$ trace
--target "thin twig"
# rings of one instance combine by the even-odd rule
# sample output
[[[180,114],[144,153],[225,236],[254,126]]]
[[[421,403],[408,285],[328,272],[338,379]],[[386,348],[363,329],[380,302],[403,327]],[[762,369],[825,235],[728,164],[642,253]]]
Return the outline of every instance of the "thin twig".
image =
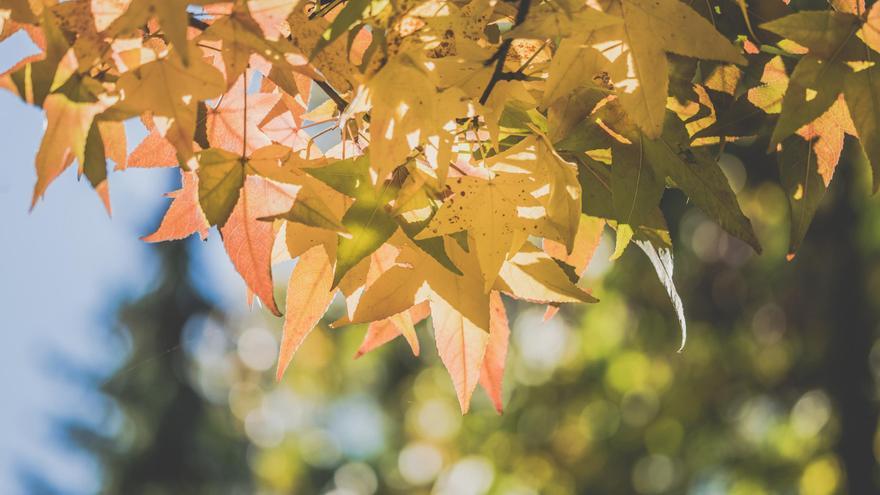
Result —
[[[341,112],[345,110],[349,103],[336,92],[334,88],[325,81],[314,80],[315,84],[321,89],[325,92],[330,99],[333,100]]]
[[[211,25],[197,18],[191,13],[190,13],[188,17],[188,24],[189,26],[202,31],[206,30]]]
[[[493,60],[496,64],[490,80],[479,100],[480,104],[483,105],[487,102],[490,95],[496,84],[502,80],[514,80],[507,78],[511,77],[504,70],[504,65],[512,44],[513,38],[508,38],[503,41],[495,55],[487,61],[487,65],[492,63]],[[528,14],[530,8],[531,0],[520,0],[520,2],[514,24],[514,28],[524,22]]]

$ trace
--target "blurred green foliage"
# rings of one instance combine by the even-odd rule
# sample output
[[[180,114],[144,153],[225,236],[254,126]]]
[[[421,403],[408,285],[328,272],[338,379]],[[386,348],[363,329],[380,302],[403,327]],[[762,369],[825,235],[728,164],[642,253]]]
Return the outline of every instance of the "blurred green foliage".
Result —
[[[215,460],[210,452],[196,451],[206,466],[195,463],[182,476],[205,476],[199,469],[222,469],[227,480],[208,489],[212,493],[254,492],[268,494],[569,494],[573,493],[730,495],[876,493],[875,431],[877,414],[875,374],[880,371],[880,351],[873,326],[880,302],[880,210],[869,206],[864,163],[845,168],[860,172],[837,178],[797,259],[787,263],[787,201],[781,189],[766,179],[774,174],[760,144],[729,145],[721,161],[734,188],[742,191],[743,208],[754,221],[766,253],[760,256],[727,235],[673,191],[662,202],[676,241],[676,281],[686,305],[691,337],[680,354],[677,320],[648,260],[634,247],[612,266],[613,236],[606,236],[583,281],[602,302],[583,309],[566,308],[549,321],[543,321],[543,308],[505,300],[512,318],[511,348],[505,378],[505,413],[497,416],[486,395],[478,391],[471,413],[461,417],[450,381],[429,339],[430,325],[419,324],[423,354],[415,359],[402,338],[356,360],[352,359],[366,329],[360,325],[331,331],[325,323],[306,340],[281,384],[272,378],[280,329],[278,320],[261,312],[223,316],[200,305],[180,328],[179,378],[221,422],[212,424],[212,451],[233,453]],[[150,415],[161,403],[166,376],[151,374],[153,396],[142,397],[131,416]],[[121,437],[164,434],[133,420]],[[131,325],[136,356],[146,328]],[[344,310],[337,300],[325,321],[331,321]],[[109,463],[107,480],[114,480],[117,464]],[[157,493],[183,493],[163,484]],[[848,146],[848,159],[863,162]],[[125,386],[112,393],[124,401]],[[152,318],[145,310],[137,318]]]

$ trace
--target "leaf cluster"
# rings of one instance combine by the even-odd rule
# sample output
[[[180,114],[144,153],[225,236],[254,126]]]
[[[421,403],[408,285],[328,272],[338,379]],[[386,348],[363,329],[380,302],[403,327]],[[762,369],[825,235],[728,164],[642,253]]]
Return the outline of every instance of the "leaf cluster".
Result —
[[[792,210],[790,253],[798,248],[838,163],[846,134],[858,139],[874,171],[874,190],[880,187],[880,71],[873,59],[880,48],[880,8],[867,9],[860,0],[835,0],[824,10],[799,10],[779,0],[720,0],[692,5],[676,0],[354,0],[313,3],[284,0],[0,0],[0,41],[23,30],[41,50],[0,75],[0,86],[44,110],[48,124],[36,158],[35,204],[52,181],[75,162],[109,210],[108,167],[180,167],[182,180],[159,227],[146,241],[177,240],[217,228],[230,259],[254,295],[275,315],[283,314],[275,300],[272,264],[297,259],[287,290],[278,378],[338,292],[345,299],[346,315],[333,325],[368,323],[361,354],[400,335],[419,353],[415,324],[431,315],[439,355],[450,373],[464,412],[479,382],[501,410],[501,384],[509,334],[502,295],[547,306],[548,319],[562,304],[596,302],[579,284],[604,228],[616,232],[616,258],[632,242],[646,252],[670,295],[684,331],[683,309],[672,281],[671,238],[658,202],[667,188],[677,188],[727,232],[760,251],[760,243],[716,159],[728,143],[756,137],[768,141]],[[128,154],[124,120],[139,117],[150,133]]]

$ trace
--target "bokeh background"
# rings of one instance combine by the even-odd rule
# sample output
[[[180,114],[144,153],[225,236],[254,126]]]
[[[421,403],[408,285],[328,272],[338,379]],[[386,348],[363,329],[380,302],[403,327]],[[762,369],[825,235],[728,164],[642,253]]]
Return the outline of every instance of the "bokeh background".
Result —
[[[550,322],[542,322],[543,308],[505,300],[512,319],[512,343],[505,380],[505,414],[498,416],[483,393],[478,391],[470,414],[461,417],[453,389],[431,344],[430,326],[419,325],[423,354],[413,358],[406,343],[395,341],[359,359],[352,359],[366,328],[320,329],[310,335],[281,384],[272,378],[281,321],[245,304],[245,291],[216,238],[149,246],[137,239],[154,229],[167,203],[160,193],[178,188],[175,170],[132,170],[111,175],[112,220],[86,183],[76,181],[73,169],[58,180],[32,213],[27,212],[35,175],[31,166],[43,125],[40,113],[5,93],[0,94],[0,139],[4,160],[0,189],[3,224],[0,236],[0,395],[0,494],[410,494],[794,494],[815,495],[880,493],[877,426],[880,367],[880,209],[869,193],[867,166],[854,142],[849,142],[833,185],[797,258],[786,262],[788,227],[786,197],[774,182],[777,166],[764,153],[766,142],[729,145],[720,160],[766,250],[760,257],[726,234],[672,190],[662,200],[675,239],[676,279],[689,318],[690,340],[681,354],[676,316],[648,261],[635,247],[611,264],[612,238],[606,236],[582,283],[601,299],[599,305],[565,309]],[[0,70],[33,49],[20,36],[0,45]],[[135,144],[144,132],[132,124],[129,139]],[[292,268],[278,267],[279,281]]]

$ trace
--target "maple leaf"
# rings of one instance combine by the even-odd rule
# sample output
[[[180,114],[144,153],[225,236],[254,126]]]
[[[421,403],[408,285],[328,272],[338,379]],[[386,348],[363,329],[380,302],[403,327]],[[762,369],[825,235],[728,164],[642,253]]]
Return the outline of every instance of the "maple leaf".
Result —
[[[331,288],[333,271],[333,263],[323,248],[316,245],[301,255],[290,277],[287,290],[286,313],[276,375],[277,380],[281,379],[295,352],[322,317],[336,292]]]
[[[157,18],[165,37],[173,46],[179,55],[184,66],[188,66],[194,57],[190,52],[187,46],[187,32],[189,21],[187,4],[197,4],[202,5],[219,2],[216,0],[132,0],[128,1],[114,0],[91,0],[91,8],[100,14],[94,19],[99,28],[105,27],[104,32],[105,36],[114,37],[128,34],[141,28],[153,17]]]
[[[665,107],[669,84],[667,53],[726,62],[745,64],[746,60],[732,44],[712,27],[709,22],[679,0],[621,0],[605,12],[621,17],[624,23],[597,30],[591,43],[609,58],[607,69],[618,92],[621,103],[629,115],[649,138],[656,138],[661,134],[665,117]],[[678,29],[685,24],[688,29]]]
[[[244,159],[239,156],[224,150],[214,149],[202,150],[197,154],[199,185],[199,202],[210,225],[222,225],[226,223],[233,209],[238,204],[240,190],[244,183]]]
[[[490,325],[488,341],[480,371],[479,382],[489,395],[498,414],[503,413],[502,384],[508,347],[508,342],[510,333],[507,316],[502,298],[498,292],[493,291],[490,295]]]
[[[259,125],[280,99],[280,94],[274,93],[247,93],[247,76],[243,75],[229,90],[215,108],[209,108],[207,116],[207,138],[212,147],[222,149],[245,156],[249,155],[255,150],[272,144],[272,140],[260,129]]]
[[[327,184],[334,189],[354,199],[343,217],[341,223],[352,237],[340,237],[336,251],[337,263],[333,280],[334,288],[346,274],[359,262],[380,247],[397,230],[397,223],[389,214],[386,207],[394,192],[393,188],[383,186],[378,189],[372,182],[370,171],[370,158],[365,156],[354,159],[339,161],[324,167],[308,169],[308,173]]]
[[[780,181],[787,194],[791,216],[791,224],[789,246],[789,256],[793,256],[804,239],[810,223],[831,180],[843,148],[845,134],[855,135],[855,129],[842,95],[824,114],[797,131],[796,135],[785,139],[780,145],[781,149],[777,156],[780,173]]]
[[[207,239],[209,224],[199,204],[198,176],[192,172],[181,172],[181,189],[167,194],[172,200],[157,230],[142,239],[148,242],[157,242],[183,239],[198,232],[202,239]]]
[[[47,124],[45,133],[36,157],[37,182],[34,187],[32,208],[44,193],[49,184],[69,166],[75,157],[81,164],[85,159],[86,140],[94,118],[103,109],[103,105],[94,101],[73,101],[63,94],[51,94],[43,101],[46,112]]]
[[[196,126],[197,102],[220,96],[225,87],[222,74],[207,63],[196,58],[186,67],[178,57],[172,55],[143,65],[122,75],[117,84],[122,99],[111,109],[126,115],[137,115],[147,112],[170,119],[163,134],[175,147],[182,158],[187,159],[193,155],[193,142]]]
[[[684,191],[693,202],[711,216],[724,229],[736,237],[742,239],[760,253],[760,243],[755,235],[750,222],[742,212],[726,177],[716,162],[705,155],[703,151],[691,149],[687,146],[689,138],[682,122],[674,114],[668,113],[663,135],[659,139],[643,141],[647,158],[657,172],[672,179],[678,188]]]
[[[457,91],[449,90],[439,93],[437,87],[423,68],[416,62],[406,57],[399,57],[388,63],[372,80],[368,87],[362,89],[351,106],[360,109],[372,109],[370,121],[371,150],[372,164],[380,179],[385,179],[394,169],[403,164],[419,142],[427,141],[430,137],[445,133],[443,129],[453,118],[467,113]]]
[[[414,306],[408,310],[378,321],[370,323],[361,345],[356,352],[356,358],[361,356],[399,336],[403,335],[410,347],[414,356],[418,356],[420,352],[420,345],[415,330],[414,325],[425,319],[430,313],[430,307],[426,301]]]
[[[785,96],[781,115],[771,141],[772,145],[819,117],[843,94],[861,144],[872,166],[874,192],[880,190],[880,102],[880,69],[871,61],[870,50],[855,34],[864,28],[859,18],[847,13],[824,11],[820,12],[801,12],[764,24],[763,28],[795,42],[809,50],[809,54],[801,59],[791,76],[790,87]]]
[[[416,239],[421,239],[467,231],[478,257],[480,270],[483,276],[482,285],[486,293],[492,287],[500,269],[509,253],[517,251],[531,233],[538,229],[533,217],[527,216],[528,212],[521,212],[518,208],[543,208],[532,194],[539,186],[521,174],[498,174],[492,178],[460,177],[449,184],[450,194],[429,224]]]
[[[536,137],[528,137],[506,150],[493,156],[486,160],[486,166],[496,172],[522,173],[526,172],[530,174],[529,180],[535,183],[533,191],[546,186],[548,189],[546,194],[541,192],[534,195],[544,209],[546,226],[539,223],[536,233],[559,240],[570,250],[577,230],[581,209],[581,189],[578,181],[576,166],[560,157],[542,133]]]
[[[233,264],[248,286],[274,315],[281,315],[275,303],[271,266],[272,251],[275,238],[275,230],[272,222],[261,221],[262,218],[273,216],[290,208],[296,196],[296,189],[253,175],[248,175],[245,179],[240,191],[239,197],[227,220],[219,229],[225,249]]]
[[[583,276],[599,244],[605,223],[603,219],[582,214],[579,221],[579,225],[574,242],[574,248],[569,254],[564,245],[552,240],[545,239],[542,246],[547,254],[571,266],[579,276]]]
[[[171,167],[179,165],[176,150],[172,144],[160,134],[160,132],[154,127],[147,135],[132,151],[127,160],[127,166],[138,168]]]

